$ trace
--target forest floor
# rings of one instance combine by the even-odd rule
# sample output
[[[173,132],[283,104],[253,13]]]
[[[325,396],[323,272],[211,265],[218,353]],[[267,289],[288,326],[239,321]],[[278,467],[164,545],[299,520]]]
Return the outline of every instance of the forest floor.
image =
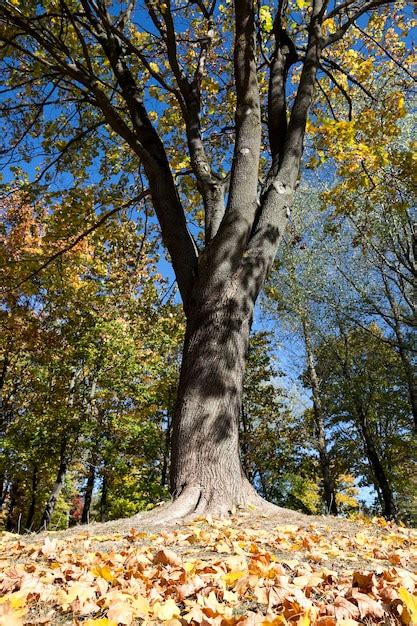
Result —
[[[137,624],[179,626],[234,626],[281,625],[354,626],[358,624],[417,625],[416,569],[417,531],[377,519],[352,521],[331,517],[313,517],[282,509],[273,515],[247,509],[224,519],[201,518],[168,527],[156,528],[137,518],[73,528],[67,531],[22,535],[3,533],[0,540],[0,626],[17,626],[35,624],[99,626],[111,626]]]

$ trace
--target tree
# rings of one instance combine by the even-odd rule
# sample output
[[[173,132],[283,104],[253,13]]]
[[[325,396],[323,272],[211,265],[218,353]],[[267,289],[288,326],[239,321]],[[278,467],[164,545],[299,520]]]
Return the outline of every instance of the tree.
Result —
[[[8,528],[21,529],[66,525],[75,488],[86,494],[102,481],[106,462],[110,507],[114,507],[116,483],[122,484],[128,473],[136,473],[136,499],[125,493],[126,512],[136,512],[141,506],[161,500],[161,471],[158,464],[163,448],[163,412],[167,404],[164,395],[167,383],[177,372],[177,356],[183,333],[182,311],[168,299],[161,303],[166,286],[156,272],[157,257],[152,236],[144,243],[141,220],[129,218],[126,211],[120,210],[87,240],[74,247],[55,264],[51,264],[32,281],[24,281],[18,290],[4,296],[2,312],[2,349],[3,365],[1,430],[2,438],[0,461],[5,489],[9,493]],[[47,210],[39,204],[23,203],[14,193],[3,214],[3,231],[0,241],[3,283],[10,284],[62,245],[62,239],[81,205],[70,200]],[[96,470],[86,487],[86,468]]]
[[[379,100],[371,106],[365,101],[348,124],[335,119],[328,127],[312,128],[314,143],[320,155],[320,160],[313,156],[312,165],[334,163],[338,176],[330,188],[321,195],[328,218],[328,228],[345,248],[343,259],[339,254],[334,263],[340,275],[340,279],[350,291],[352,300],[356,299],[354,306],[360,316],[379,319],[389,332],[389,340],[399,353],[406,376],[410,401],[415,425],[417,424],[417,384],[413,361],[415,357],[415,342],[413,338],[416,323],[415,282],[417,276],[416,261],[416,229],[413,217],[415,205],[413,114],[407,115],[403,95],[406,90],[412,88],[403,77],[390,73],[382,80],[378,79],[376,93]],[[349,150],[341,150],[337,139],[341,131],[345,133]],[[399,53],[403,45],[394,31],[390,34],[397,42],[396,46]],[[359,69],[365,61],[356,55],[356,65]],[[334,110],[340,109],[340,103],[333,105]]]
[[[279,2],[274,17],[267,5],[259,13],[251,0],[236,0],[233,15],[228,6],[206,5],[203,0],[188,5],[147,2],[144,10],[132,0],[121,7],[103,0],[81,0],[74,3],[47,1],[35,4],[30,0],[3,1],[0,10],[7,100],[4,107],[11,123],[10,139],[13,153],[26,146],[31,136],[43,133],[42,147],[47,151],[47,171],[64,167],[82,178],[101,148],[113,155],[115,141],[129,149],[129,161],[144,172],[164,242],[172,262],[187,319],[187,324],[176,409],[172,428],[171,491],[176,501],[167,514],[170,518],[207,510],[226,511],[237,504],[262,503],[241,469],[238,438],[243,378],[253,308],[286,227],[299,175],[308,113],[314,97],[315,84],[338,51],[338,45],[359,20],[378,36],[380,21],[373,22],[373,11],[391,21],[394,7],[384,10],[387,0],[348,0],[331,9],[325,0],[313,0],[312,4]],[[198,202],[193,208],[197,222],[204,215],[204,247],[196,244],[187,226],[186,207],[188,194]],[[88,137],[89,144],[77,156],[77,146]],[[177,159],[185,143],[188,153],[185,161]],[[230,174],[224,174],[223,162],[231,162]],[[267,141],[263,131],[263,119],[267,120]],[[160,115],[158,127],[150,120]],[[100,149],[90,139],[98,136]]]
[[[410,456],[413,404],[407,401],[409,378],[393,327],[394,317],[387,291],[387,282],[396,296],[403,326],[409,321],[411,332],[412,316],[408,304],[409,294],[400,290],[402,276],[406,286],[412,275],[405,272],[406,255],[403,267],[394,264],[395,250],[410,250],[410,217],[399,206],[391,216],[376,203],[371,207],[363,207],[361,197],[351,204],[351,214],[334,216],[333,206],[320,208],[322,197],[316,190],[299,189],[292,226],[266,289],[265,309],[274,315],[276,333],[291,332],[291,343],[300,345],[303,357],[297,360],[306,364],[302,377],[303,384],[311,391],[311,407],[305,412],[305,422],[316,425],[311,436],[321,459],[331,460],[331,482],[336,485],[335,502],[343,504],[338,486],[340,475],[350,474],[362,485],[373,485],[380,498],[375,510],[392,517],[401,499],[401,519],[412,520],[414,515],[408,482],[415,479]],[[348,196],[346,186],[352,174],[346,174],[347,181],[341,176],[337,182],[344,190],[344,201]],[[346,333],[346,356],[341,338]],[[411,340],[407,345],[410,355],[413,347]],[[329,201],[332,197],[327,190],[324,195]],[[322,463],[323,488],[326,481]],[[386,278],[381,277],[382,268]]]
[[[391,346],[381,341],[382,333],[375,324],[372,334],[361,329],[348,328],[341,322],[338,333],[324,338],[318,350],[318,361],[317,368],[326,384],[323,389],[322,397],[327,413],[331,418],[339,454],[347,442],[348,454],[340,455],[350,459],[351,467],[356,463],[355,473],[374,485],[383,513],[388,519],[397,517],[396,493],[404,489],[398,476],[403,472],[412,472],[410,462],[413,457],[412,430],[412,421],[407,401],[406,382],[399,357]],[[359,458],[353,447],[359,446],[363,451]],[[357,440],[349,425],[353,426],[358,436]]]

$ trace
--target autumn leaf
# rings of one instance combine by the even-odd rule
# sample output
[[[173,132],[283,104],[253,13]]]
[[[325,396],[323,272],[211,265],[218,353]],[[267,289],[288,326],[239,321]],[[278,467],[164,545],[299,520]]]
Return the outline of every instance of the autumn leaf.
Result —
[[[417,596],[412,594],[404,587],[400,587],[398,594],[403,603],[403,610],[401,614],[401,622],[407,626],[417,624]]]
[[[130,625],[133,620],[133,610],[127,601],[120,600],[116,600],[111,603],[108,610],[108,619],[117,623],[117,624]]]
[[[102,577],[102,578],[108,582],[112,582],[114,580],[114,576],[110,569],[108,565],[100,566],[101,565],[97,565],[92,568],[91,572],[96,576]]]
[[[166,602],[162,603],[158,602],[154,604],[153,610],[155,617],[160,620],[169,620],[176,616],[180,616],[180,610],[174,600],[170,598]]]
[[[155,554],[153,561],[156,564],[161,563],[159,564],[166,565],[179,566],[181,563],[181,561],[177,555],[172,550],[166,549],[162,549]]]
[[[231,586],[238,580],[247,574],[246,573],[245,571],[232,571],[222,576],[222,580],[227,584],[225,585]]]

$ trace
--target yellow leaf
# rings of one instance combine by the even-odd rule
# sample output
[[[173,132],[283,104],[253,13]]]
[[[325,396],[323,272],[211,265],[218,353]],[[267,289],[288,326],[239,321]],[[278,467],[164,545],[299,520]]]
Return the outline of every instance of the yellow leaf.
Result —
[[[92,568],[91,573],[98,577],[104,578],[107,582],[112,582],[115,578],[110,569],[107,565],[102,566],[98,565],[97,565]]]
[[[355,539],[356,543],[360,546],[364,546],[365,545],[369,542],[369,538],[364,534],[360,532],[356,534]]]
[[[154,62],[150,62],[149,65],[150,69],[154,72],[159,72],[159,66]]]
[[[160,620],[169,620],[176,616],[180,616],[180,610],[174,600],[171,598],[165,602],[161,604],[160,602],[156,602],[153,608],[155,617]]]
[[[134,600],[132,603],[132,607],[134,610],[135,614],[136,614],[142,617],[147,616],[150,611],[150,606],[148,600],[143,596],[139,594]]]
[[[271,619],[265,620],[261,622],[261,626],[276,626],[285,625],[288,623],[284,616],[276,616]]]
[[[266,5],[262,5],[259,10],[259,15],[262,29],[267,33],[271,32],[273,28],[273,20],[270,7]]]
[[[21,592],[15,592],[6,595],[0,598],[0,604],[9,603],[10,607],[15,611],[17,611],[26,605],[26,594],[22,594]]]
[[[184,570],[188,573],[190,573],[194,571],[195,567],[195,563],[191,561],[188,561],[183,564],[183,566]]]
[[[307,0],[296,0],[296,5],[297,3],[298,8],[303,9],[305,7],[306,1]]]
[[[406,588],[402,587],[399,590],[399,595],[404,605],[403,610],[401,616],[401,620],[403,624],[413,626],[417,623],[417,596],[411,594]]]
[[[311,622],[310,618],[308,614],[304,614],[299,620],[298,623],[297,621],[298,626],[310,626]]]
[[[224,582],[228,585],[233,585],[233,583],[242,577],[246,575],[246,572],[242,571],[231,571],[221,577]]]

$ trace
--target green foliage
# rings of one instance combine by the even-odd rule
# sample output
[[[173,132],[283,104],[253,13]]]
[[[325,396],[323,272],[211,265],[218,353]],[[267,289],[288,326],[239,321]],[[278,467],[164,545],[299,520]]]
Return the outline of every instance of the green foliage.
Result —
[[[68,525],[68,515],[74,495],[83,492],[90,462],[96,467],[96,492],[106,470],[109,488],[107,515],[112,516],[139,510],[166,495],[161,475],[165,449],[165,413],[170,409],[177,375],[178,352],[182,338],[183,318],[178,306],[169,301],[160,303],[161,293],[166,287],[156,270],[158,258],[152,232],[144,242],[140,223],[122,211],[101,229],[75,247],[31,281],[25,281],[18,293],[7,295],[1,314],[5,330],[2,343],[4,363],[2,446],[0,463],[6,488],[9,526],[14,529],[19,521],[24,530],[33,492],[36,500],[33,528],[37,527],[53,486],[60,462],[65,459],[68,469],[51,521],[51,527],[60,528]],[[0,251],[5,262],[3,269],[5,283],[15,283],[17,274],[14,261],[30,255],[29,267],[37,267],[44,254],[59,246],[68,227],[72,227],[79,207],[72,205],[58,206],[52,211],[28,204],[17,195],[5,208],[4,230]],[[20,275],[27,275],[27,265],[18,264]],[[31,486],[35,467],[37,484]],[[89,519],[98,514],[97,503]]]

